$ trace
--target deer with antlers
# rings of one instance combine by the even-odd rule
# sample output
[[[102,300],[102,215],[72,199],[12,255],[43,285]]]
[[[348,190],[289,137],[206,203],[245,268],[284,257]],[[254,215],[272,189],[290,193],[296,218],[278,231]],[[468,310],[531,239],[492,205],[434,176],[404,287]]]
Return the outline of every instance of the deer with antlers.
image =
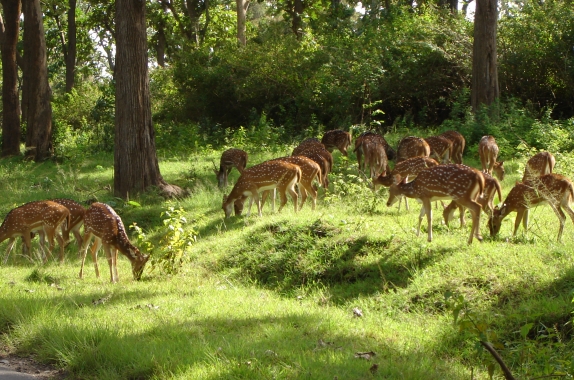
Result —
[[[49,250],[47,256],[44,250],[44,239],[40,240],[44,263],[51,256],[51,252],[54,246],[54,236],[58,242],[60,249],[60,262],[64,261],[64,241],[57,230],[64,228],[69,224],[70,216],[69,210],[65,207],[57,203],[50,201],[33,201],[18,207],[10,211],[5,218],[0,228],[0,242],[10,238],[4,262],[6,262],[13,247],[17,237],[22,237],[27,251],[29,252],[31,248],[31,239],[32,233],[41,231],[47,238],[49,245]]]
[[[490,217],[494,209],[494,205],[493,202],[495,195],[498,195],[498,199],[502,201],[501,186],[497,179],[486,173],[482,173],[485,180],[485,185],[483,193],[477,198],[477,202],[481,205],[482,210]],[[466,225],[465,216],[465,211],[463,207],[459,205],[453,200],[443,211],[443,217],[446,225],[448,228],[449,223],[453,216],[455,209],[458,208],[460,213],[460,223],[461,227]]]
[[[230,217],[236,201],[244,201],[247,197],[251,197],[248,213],[250,216],[251,206],[254,200],[257,204],[259,216],[262,216],[262,210],[259,192],[266,190],[278,189],[281,197],[281,204],[278,212],[283,208],[287,201],[286,192],[290,194],[294,203],[294,211],[297,212],[298,195],[294,188],[295,184],[300,181],[302,174],[300,167],[290,163],[278,161],[267,161],[245,170],[240,177],[229,195],[223,197],[223,203],[222,207],[225,213],[226,218]]]
[[[526,231],[528,226],[529,209],[533,206],[543,203],[548,203],[559,219],[560,224],[557,241],[561,241],[566,217],[562,209],[565,209],[574,224],[574,211],[571,209],[570,204],[574,196],[574,186],[571,180],[561,175],[551,173],[522,183],[518,183],[513,187],[500,208],[495,208],[492,215],[489,220],[489,227],[491,236],[495,236],[500,230],[503,219],[511,212],[518,213],[515,220],[513,236],[515,236],[519,227],[521,222]]]
[[[461,164],[463,163],[462,157],[466,142],[464,137],[459,132],[451,130],[452,131],[446,131],[439,136],[446,138],[452,142],[452,148],[451,159],[454,163]]]
[[[474,235],[479,241],[483,240],[480,234],[480,214],[481,206],[476,200],[484,189],[484,178],[481,173],[464,165],[449,164],[435,166],[421,171],[415,180],[407,183],[397,174],[394,183],[390,188],[390,196],[386,206],[390,206],[403,196],[418,199],[423,203],[419,217],[417,236],[420,236],[420,229],[423,217],[427,214],[428,232],[428,241],[432,242],[432,212],[431,201],[450,199],[469,209],[472,215],[472,227],[468,242],[471,245]]]
[[[556,162],[554,156],[549,152],[539,152],[528,160],[526,164],[522,181],[530,180],[543,175],[552,173]]]
[[[428,144],[430,148],[430,155],[428,156],[435,158],[439,162],[445,164],[450,162],[452,155],[453,147],[453,143],[448,139],[442,136],[431,136],[424,139]]]
[[[351,133],[338,129],[336,130],[332,130],[325,132],[321,140],[321,142],[331,154],[336,147],[344,156],[348,156],[347,150],[351,143]]]
[[[399,143],[397,150],[397,157],[396,162],[398,163],[413,157],[430,157],[430,147],[428,143],[423,139],[418,137],[412,136],[407,136],[402,139]]]
[[[219,169],[214,165],[214,170],[216,177],[218,181],[218,185],[220,189],[227,187],[228,183],[227,181],[229,173],[235,167],[241,174],[245,168],[247,164],[248,158],[248,154],[244,151],[240,149],[231,148],[223,152],[220,160],[220,164]]]
[[[499,148],[493,136],[488,135],[482,137],[479,143],[478,150],[483,172],[487,173],[492,175],[494,171],[494,173],[501,181],[504,180],[505,168],[504,170],[503,162],[496,162],[499,152]]]
[[[394,149],[390,146],[383,136],[372,131],[365,131],[359,135],[355,141],[355,145],[354,152],[357,158],[359,170],[365,171],[365,166],[362,162],[362,157],[364,153],[363,144],[364,139],[376,139],[383,146],[388,160],[394,160],[396,157],[396,153]]]
[[[139,281],[150,255],[143,255],[128,239],[125,228],[121,219],[109,204],[94,202],[86,212],[84,216],[84,234],[82,248],[81,268],[79,274],[79,278],[83,278],[83,270],[89,244],[93,237],[96,239],[90,251],[94,265],[96,277],[100,277],[97,261],[97,254],[100,248],[103,247],[109,266],[111,283],[116,283],[119,279],[117,268],[117,257],[118,251],[127,257],[131,263],[133,278]]]

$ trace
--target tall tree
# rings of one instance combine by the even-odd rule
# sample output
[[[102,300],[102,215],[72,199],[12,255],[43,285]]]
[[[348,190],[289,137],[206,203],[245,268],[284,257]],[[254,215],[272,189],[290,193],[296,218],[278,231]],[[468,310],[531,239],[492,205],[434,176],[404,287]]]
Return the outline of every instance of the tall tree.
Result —
[[[237,22],[237,37],[238,43],[242,46],[246,46],[246,16],[247,12],[250,2],[249,0],[236,0]]]
[[[497,64],[497,20],[498,16],[497,7],[497,0],[477,0],[476,4],[474,24],[474,36],[472,66],[472,76],[471,103],[473,111],[476,112],[480,105],[491,105],[499,96],[499,90]]]
[[[140,192],[151,186],[158,186],[168,196],[182,196],[182,189],[168,184],[164,181],[160,173],[156,151],[154,132],[151,115],[151,109],[147,55],[147,43],[145,2],[140,0],[116,0],[116,101],[114,163],[114,193],[118,196],[126,198],[131,194]]]
[[[20,154],[20,136],[21,132],[20,115],[20,108],[18,86],[18,72],[16,50],[19,32],[19,26],[21,11],[21,4],[20,0],[0,0],[4,11],[5,21],[0,18],[0,34],[2,69],[2,100],[3,106],[2,119],[2,148],[1,155],[4,156],[16,155]]]
[[[27,0],[23,2],[24,24],[24,81],[22,106],[27,130],[26,137],[26,156],[37,161],[42,161],[51,156],[53,152],[52,137],[52,110],[50,101],[51,91],[48,81],[47,58],[47,53],[40,0]]]
[[[77,46],[76,23],[76,0],[69,0],[69,8],[67,14],[68,27],[67,36],[68,44],[65,57],[66,69],[66,92],[70,92],[74,86],[75,82],[76,58]]]

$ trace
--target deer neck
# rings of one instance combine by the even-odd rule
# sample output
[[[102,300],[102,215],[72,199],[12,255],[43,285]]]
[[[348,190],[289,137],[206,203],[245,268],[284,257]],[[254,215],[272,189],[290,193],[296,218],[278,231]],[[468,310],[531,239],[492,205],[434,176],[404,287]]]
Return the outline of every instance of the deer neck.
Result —
[[[422,194],[421,195],[420,189],[418,189],[415,185],[416,181],[411,181],[413,182],[402,183],[398,185],[401,194],[409,198],[420,198]]]

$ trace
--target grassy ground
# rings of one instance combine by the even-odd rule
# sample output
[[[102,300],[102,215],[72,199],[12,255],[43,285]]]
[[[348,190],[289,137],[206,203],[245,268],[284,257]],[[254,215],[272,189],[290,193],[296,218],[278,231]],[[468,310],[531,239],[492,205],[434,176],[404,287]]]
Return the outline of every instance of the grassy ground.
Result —
[[[180,379],[261,378],[358,379],[369,378],[404,379],[487,379],[491,356],[476,348],[477,337],[454,326],[452,312],[445,301],[445,294],[462,295],[469,306],[468,314],[492,340],[500,343],[503,358],[518,378],[555,374],[572,366],[571,319],[574,274],[572,257],[574,228],[568,220],[562,244],[555,241],[559,222],[549,208],[540,207],[532,211],[530,231],[511,238],[514,213],[504,223],[499,238],[487,238],[486,218],[482,218],[483,243],[466,244],[469,229],[460,229],[456,220],[449,229],[441,223],[442,210],[435,209],[432,244],[414,234],[420,206],[412,201],[409,213],[386,207],[386,190],[373,194],[357,174],[355,166],[335,152],[335,168],[329,193],[321,190],[317,210],[311,211],[308,204],[296,215],[290,206],[277,215],[267,205],[262,216],[224,218],[211,161],[218,160],[220,151],[207,154],[161,158],[160,167],[165,180],[191,189],[189,199],[167,202],[152,192],[133,198],[141,207],[132,206],[112,197],[109,190],[112,180],[112,156],[101,154],[58,165],[49,162],[36,164],[14,159],[0,161],[0,216],[27,201],[66,196],[80,201],[96,199],[114,204],[127,226],[136,221],[154,248],[151,256],[158,259],[167,231],[162,213],[170,207],[183,209],[185,231],[192,231],[197,240],[186,253],[179,272],[167,274],[158,267],[147,266],[141,282],[132,281],[128,261],[122,257],[119,264],[120,283],[110,285],[106,262],[100,258],[101,278],[96,279],[89,262],[84,280],[78,279],[79,263],[75,242],[69,245],[65,264],[40,265],[16,254],[0,267],[0,330],[3,350],[31,356],[67,369],[75,379]],[[506,162],[510,172],[502,187],[506,195],[519,176],[520,162]],[[251,153],[249,166],[276,155]]]

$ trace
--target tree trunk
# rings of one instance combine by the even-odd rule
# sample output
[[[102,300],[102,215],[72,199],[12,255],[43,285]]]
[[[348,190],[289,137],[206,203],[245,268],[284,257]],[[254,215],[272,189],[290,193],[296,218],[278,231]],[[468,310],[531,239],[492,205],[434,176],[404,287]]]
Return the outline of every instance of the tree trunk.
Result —
[[[237,16],[237,35],[238,43],[242,46],[246,46],[246,16],[250,1],[248,0],[236,0]]]
[[[158,23],[157,37],[156,52],[158,66],[165,67],[165,52],[167,43],[166,39],[165,30],[166,25],[164,16],[167,12],[167,8],[166,4],[162,2],[161,4],[162,8],[163,14]]]
[[[16,58],[16,48],[18,40],[21,5],[20,0],[1,0],[6,21],[2,22],[1,41],[2,75],[2,101],[3,105],[2,122],[2,148],[1,155],[2,157],[20,154],[20,136],[21,132],[20,115],[20,108],[18,88],[18,70]]]
[[[482,104],[489,106],[499,97],[499,89],[497,67],[497,48],[496,44],[497,26],[497,0],[477,0],[476,5],[474,27],[473,59],[472,76],[471,103],[473,112],[476,112]]]
[[[160,173],[156,152],[154,132],[151,115],[147,53],[147,43],[145,9],[145,2],[140,0],[116,0],[116,65],[115,69],[116,87],[115,143],[114,152],[114,194],[127,199],[130,193],[134,194],[143,191],[151,186],[158,186],[165,192],[175,189],[180,191],[176,194],[168,194],[177,196],[181,195],[181,188],[170,187],[163,179]]]
[[[47,60],[47,52],[40,0],[27,0],[23,2],[24,24],[24,80],[25,86],[23,90],[26,94],[24,98],[22,108],[26,110],[26,151],[25,156],[38,162],[47,159],[53,154],[52,135],[52,112],[50,100],[51,92],[48,81]]]
[[[76,0],[69,0],[69,8],[67,17],[68,19],[68,29],[67,36],[68,44],[66,60],[66,92],[70,92],[74,86],[75,82],[76,52],[77,49],[76,44],[76,19],[75,15],[76,9]]]

